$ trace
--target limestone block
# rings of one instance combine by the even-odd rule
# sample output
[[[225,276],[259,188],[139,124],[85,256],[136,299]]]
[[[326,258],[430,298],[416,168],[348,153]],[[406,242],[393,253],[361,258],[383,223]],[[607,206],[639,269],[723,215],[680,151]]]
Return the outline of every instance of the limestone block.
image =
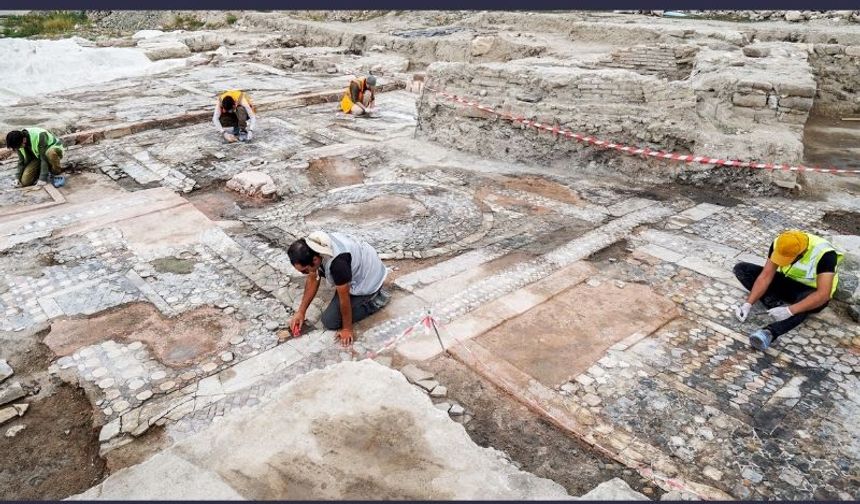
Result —
[[[489,52],[495,42],[495,36],[478,36],[471,42],[471,55],[475,57],[484,55]]]
[[[795,83],[777,83],[776,88],[779,94],[785,96],[795,96],[809,98],[814,98],[816,90],[814,82],[806,85]]]
[[[801,11],[794,10],[790,10],[785,13],[785,20],[791,22],[797,22],[802,21],[805,19]]]
[[[8,403],[21,398],[25,396],[26,392],[21,385],[20,382],[15,382],[1,389],[0,390],[0,405]]]
[[[195,32],[181,40],[192,52],[199,52],[217,50],[223,43],[223,37],[214,32]]]
[[[770,49],[766,47],[747,46],[742,49],[744,55],[748,57],[752,57],[757,58],[767,57],[770,53]]]
[[[860,46],[848,46],[844,48],[844,53],[849,56],[854,57],[860,57]]]
[[[271,177],[263,172],[255,171],[245,171],[237,174],[226,183],[228,189],[250,196],[261,195],[268,196],[274,194],[276,187]]]
[[[152,61],[175,58],[183,58],[191,55],[191,51],[188,46],[178,41],[164,41],[150,42],[146,41],[142,43],[138,43],[138,47],[140,47],[144,50],[144,54]]]
[[[811,110],[813,103],[813,98],[796,97],[791,96],[780,99],[779,104],[780,107],[790,108],[798,110],[808,111]]]
[[[732,97],[732,103],[737,106],[744,107],[766,107],[766,95],[762,93],[758,94],[749,94],[739,93],[735,92]]]

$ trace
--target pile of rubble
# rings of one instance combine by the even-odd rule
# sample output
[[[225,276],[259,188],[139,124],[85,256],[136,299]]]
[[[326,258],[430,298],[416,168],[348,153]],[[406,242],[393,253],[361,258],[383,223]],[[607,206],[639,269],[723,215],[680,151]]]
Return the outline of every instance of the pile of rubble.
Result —
[[[27,393],[22,386],[18,381],[10,383],[0,386],[0,425],[4,424],[16,418],[23,416],[29,408],[29,404],[15,402],[25,397]],[[0,360],[0,384],[15,373],[6,360]],[[5,437],[13,437],[26,427],[19,424],[6,430]]]

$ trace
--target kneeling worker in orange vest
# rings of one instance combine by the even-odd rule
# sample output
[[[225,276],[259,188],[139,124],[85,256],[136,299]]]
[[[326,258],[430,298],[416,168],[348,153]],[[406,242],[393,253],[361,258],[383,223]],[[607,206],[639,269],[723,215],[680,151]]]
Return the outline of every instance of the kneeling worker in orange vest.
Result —
[[[256,125],[256,117],[255,106],[242,90],[230,90],[219,95],[212,120],[214,125],[223,136],[226,141],[232,143],[237,141],[251,141]]]
[[[844,255],[821,237],[800,231],[790,230],[779,235],[772,244],[764,267],[744,262],[738,263],[734,268],[734,273],[743,286],[750,291],[744,304],[736,308],[736,316],[742,323],[746,320],[753,304],[760,300],[769,309],[768,313],[775,321],[752,333],[749,337],[750,345],[760,350],[766,350],[775,339],[802,323],[810,314],[819,312],[826,308],[836,290],[839,280],[836,270]]]
[[[352,80],[348,88],[345,92],[340,103],[343,113],[350,113],[357,116],[367,114],[373,107],[375,103],[375,98],[376,76],[370,75],[365,78],[356,79]]]

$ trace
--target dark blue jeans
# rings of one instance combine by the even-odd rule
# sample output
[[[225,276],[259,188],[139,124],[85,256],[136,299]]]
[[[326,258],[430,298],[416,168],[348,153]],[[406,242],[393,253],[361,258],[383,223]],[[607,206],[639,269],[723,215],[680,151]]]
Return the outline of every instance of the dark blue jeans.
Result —
[[[760,300],[768,309],[784,305],[790,305],[801,301],[816,290],[788,278],[780,272],[776,272],[773,280],[765,293]],[[793,329],[803,322],[810,314],[822,311],[830,303],[829,302],[815,309],[793,315],[786,320],[773,322],[765,327],[772,333],[775,341],[779,336]],[[747,290],[751,290],[753,285],[763,269],[761,266],[745,262],[741,262],[734,266],[734,274],[740,282]]]
[[[352,309],[352,321],[355,323],[375,313],[385,306],[389,299],[389,294],[381,289],[374,294],[363,296],[358,296],[350,295],[350,302]],[[339,295],[336,292],[330,303],[321,315],[321,321],[324,327],[329,330],[337,330],[342,328],[342,317],[340,309]]]

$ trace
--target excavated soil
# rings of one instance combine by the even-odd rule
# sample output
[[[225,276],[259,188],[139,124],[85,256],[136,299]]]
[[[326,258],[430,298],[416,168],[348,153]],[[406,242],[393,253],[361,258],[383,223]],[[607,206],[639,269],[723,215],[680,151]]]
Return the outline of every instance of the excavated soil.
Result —
[[[821,220],[830,228],[843,234],[860,235],[860,213],[838,211],[834,212],[827,212]]]
[[[105,474],[105,463],[99,456],[98,429],[94,424],[93,410],[82,389],[74,387],[47,376],[47,368],[55,356],[40,340],[48,332],[46,327],[40,331],[25,333],[0,333],[0,347],[4,357],[16,372],[8,381],[18,381],[32,394],[14,402],[30,404],[23,416],[4,423],[0,431],[0,500],[42,500],[61,499],[83,491],[102,480]],[[21,428],[14,436],[5,436],[11,430]]]
[[[464,427],[474,442],[484,447],[491,447],[503,451],[523,470],[559,483],[572,495],[582,495],[601,483],[614,477],[621,477],[634,489],[656,499],[662,491],[622,465],[596,454],[578,440],[564,433],[454,359],[443,355],[431,361],[421,363],[421,367],[436,374],[434,379],[447,387],[449,399],[460,403],[472,418]]]
[[[198,308],[174,318],[166,318],[152,305],[145,303],[133,303],[104,312],[94,317],[83,319],[62,319],[53,324],[51,333],[45,338],[45,342],[57,355],[67,355],[82,347],[110,339],[121,341],[141,341],[147,344],[163,364],[173,367],[182,367],[222,350],[229,345],[229,339],[242,331],[244,324],[224,315],[222,311],[211,307]]]
[[[105,463],[99,456],[98,429],[94,427],[92,410],[83,390],[66,385],[56,387],[53,395],[33,402],[24,416],[2,426],[5,433],[10,426],[21,425],[26,426],[12,438],[4,438],[0,458],[0,500],[52,500],[61,499],[83,491],[98,483],[105,476]]]
[[[338,187],[364,183],[364,176],[362,168],[355,161],[340,157],[328,157],[315,160],[309,161],[308,173],[311,179],[315,184],[327,186]]]
[[[246,197],[234,191],[226,189],[225,184],[221,183],[211,185],[205,189],[193,191],[187,198],[191,204],[210,219],[215,221],[236,219],[240,216],[247,216],[248,212],[243,210],[263,208],[272,203],[273,199],[254,198]]]
[[[580,206],[584,205],[582,199],[573,191],[568,187],[559,183],[541,177],[533,176],[521,176],[523,177],[509,178],[503,182],[504,186],[510,189],[532,192],[566,203]]]

